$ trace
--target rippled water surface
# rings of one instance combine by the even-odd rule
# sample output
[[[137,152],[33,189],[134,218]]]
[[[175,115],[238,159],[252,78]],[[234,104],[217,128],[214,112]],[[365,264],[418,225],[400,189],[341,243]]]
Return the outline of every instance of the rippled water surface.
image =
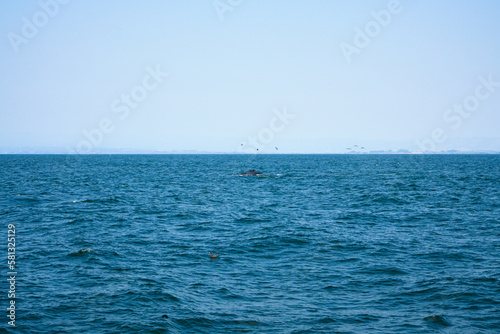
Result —
[[[9,328],[5,317],[0,331],[23,333],[195,333],[499,333],[500,324],[500,156],[326,155],[255,155],[61,156],[0,156],[0,217],[5,238],[1,251],[7,255],[7,223],[15,224],[17,233],[16,329]],[[3,264],[1,306],[7,307],[7,263]],[[250,168],[265,173],[261,176],[236,176]],[[209,251],[221,256],[210,260]]]

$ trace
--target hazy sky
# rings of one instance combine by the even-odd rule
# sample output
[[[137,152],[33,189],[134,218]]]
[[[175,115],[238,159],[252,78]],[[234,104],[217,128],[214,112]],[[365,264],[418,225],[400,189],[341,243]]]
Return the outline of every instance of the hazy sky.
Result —
[[[86,1],[2,1],[0,30],[3,35],[0,56],[1,75],[0,148],[16,149],[28,146],[40,151],[47,146],[65,151],[90,152],[108,148],[171,150],[247,151],[274,152],[277,145],[281,152],[342,152],[356,144],[369,150],[405,148],[410,150],[473,149],[500,149],[500,1],[442,1],[228,0]]]

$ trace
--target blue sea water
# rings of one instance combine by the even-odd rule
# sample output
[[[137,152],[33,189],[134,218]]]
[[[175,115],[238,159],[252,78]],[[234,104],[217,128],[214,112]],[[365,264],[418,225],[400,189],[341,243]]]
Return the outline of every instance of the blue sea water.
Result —
[[[110,156],[16,155],[0,157],[0,218],[4,236],[0,251],[7,256],[7,224],[16,225],[16,328],[10,327],[5,316],[0,331],[11,333],[500,333],[500,155],[114,155]],[[2,271],[1,307],[9,307],[6,259]],[[250,168],[265,173],[261,176],[236,176]],[[210,260],[209,250],[220,256]]]

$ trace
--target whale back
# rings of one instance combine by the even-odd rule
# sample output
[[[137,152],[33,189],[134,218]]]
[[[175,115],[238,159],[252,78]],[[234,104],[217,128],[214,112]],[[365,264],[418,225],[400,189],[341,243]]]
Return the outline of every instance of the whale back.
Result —
[[[249,170],[239,175],[251,175],[253,176],[258,175],[262,175],[262,173],[258,172],[257,172],[254,169],[250,170]]]

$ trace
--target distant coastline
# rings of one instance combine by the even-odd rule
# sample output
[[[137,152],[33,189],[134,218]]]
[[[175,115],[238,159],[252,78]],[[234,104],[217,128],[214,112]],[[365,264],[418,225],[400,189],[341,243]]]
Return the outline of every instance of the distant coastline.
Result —
[[[234,152],[201,151],[195,150],[170,150],[166,151],[154,150],[128,149],[102,149],[87,153],[88,154],[69,153],[63,150],[53,149],[32,149],[24,148],[22,149],[0,149],[0,155],[200,155],[204,154],[209,155],[290,155],[294,154],[309,155],[472,155],[485,154],[489,155],[500,154],[500,151],[490,150],[480,150],[468,151],[454,150],[432,151],[412,151],[404,149],[394,150],[383,150],[339,152],[274,152],[260,152],[256,153]]]

